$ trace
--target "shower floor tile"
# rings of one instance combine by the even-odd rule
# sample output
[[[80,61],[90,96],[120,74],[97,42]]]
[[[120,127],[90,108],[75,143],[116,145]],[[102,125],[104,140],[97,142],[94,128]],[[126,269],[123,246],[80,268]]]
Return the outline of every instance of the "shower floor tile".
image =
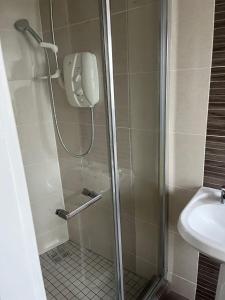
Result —
[[[84,248],[73,242],[69,241],[41,255],[40,259],[45,287],[48,300],[57,299],[57,300],[72,299],[105,299],[115,299],[114,282],[114,266],[112,262],[104,257]],[[147,280],[129,271],[125,270],[125,281],[126,299],[136,299],[148,282]]]

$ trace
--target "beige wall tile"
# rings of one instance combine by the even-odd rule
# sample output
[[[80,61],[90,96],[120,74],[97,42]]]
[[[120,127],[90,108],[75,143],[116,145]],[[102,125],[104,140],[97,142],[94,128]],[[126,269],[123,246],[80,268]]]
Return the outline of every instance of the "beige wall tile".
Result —
[[[79,110],[76,108],[71,106],[68,101],[67,98],[65,91],[59,84],[58,81],[53,81],[53,85],[55,101],[55,105],[57,116],[58,121],[61,122],[66,122],[79,123]],[[68,134],[71,134],[71,138],[74,139],[75,139],[74,134],[75,133],[71,130],[69,130]]]
[[[151,280],[154,275],[158,273],[157,266],[153,265],[147,261],[143,259],[140,257],[136,257],[136,273],[141,276],[145,278]]]
[[[111,21],[112,25],[112,44],[113,58],[113,62],[114,74],[123,73],[127,73],[128,69],[128,56],[127,41],[128,37],[127,26],[127,14],[125,11],[124,13],[116,14],[117,15],[112,15]]]
[[[178,134],[178,133],[173,134],[171,133],[169,137],[170,141],[169,158],[169,185],[174,186],[188,188],[197,188],[202,186],[203,180],[204,162],[205,140],[205,136],[197,135]]]
[[[151,222],[151,223],[159,226],[160,220],[159,218],[160,208],[158,189],[157,183],[150,182],[147,178],[143,178],[142,176],[134,176],[133,180],[133,184],[132,188],[135,206],[135,216],[140,220],[147,222]]]
[[[84,159],[85,161],[105,164],[108,165],[108,152],[106,128],[103,126],[97,126],[99,125],[95,126],[95,138],[92,150]],[[85,151],[88,147],[89,144],[90,146],[91,134],[91,126],[89,125],[81,125],[80,128],[81,132],[82,146],[82,151]]]
[[[198,282],[197,281],[198,263],[198,258],[199,254],[197,250],[196,250],[182,239],[179,235],[173,232],[169,232],[168,251],[169,262],[168,263],[168,269],[169,273],[172,273],[176,275],[194,283]]]
[[[118,128],[117,131],[117,139],[118,157],[118,162],[119,168],[125,169],[129,169],[128,170],[131,168],[130,161],[131,157],[130,148],[130,130],[125,128]]]
[[[130,127],[129,105],[128,88],[128,75],[125,75],[121,74],[119,75],[115,75],[114,80],[115,96],[116,116],[116,126],[119,127]]]
[[[211,57],[213,34],[214,12],[214,0],[188,0],[190,1],[182,0],[172,0],[171,33],[170,51],[171,55],[170,66],[171,69],[184,68],[202,68],[204,67],[209,68],[211,65]],[[204,6],[204,12],[202,9]]]
[[[67,0],[54,0],[53,10],[54,28],[59,28],[64,26],[69,23],[68,22],[68,15]],[[49,1],[43,0],[39,0],[40,4],[40,12],[41,16],[42,28],[43,32],[50,31],[50,12]]]
[[[128,34],[129,42],[128,40],[129,54],[129,67],[131,73],[142,72],[151,72],[158,69],[159,55],[159,28],[158,15],[159,3],[160,2],[156,1],[147,6],[143,6],[139,8],[132,10],[128,11]]]
[[[132,168],[134,175],[139,177],[144,178],[150,182],[155,182],[157,174],[157,157],[158,153],[157,148],[157,140],[154,132],[140,130],[132,129],[131,132],[131,142],[132,160],[132,164],[133,164]]]
[[[169,218],[168,216],[169,228],[171,230],[177,232],[177,225],[180,214],[184,208],[191,199],[193,196],[197,191],[197,189],[191,189],[193,188],[188,189],[184,189],[173,187],[172,186],[169,190],[169,201],[168,205],[169,211]]]
[[[158,84],[159,76],[157,72],[153,73],[154,72],[147,74],[133,74],[129,76],[130,96],[130,119],[131,127],[136,129],[151,130],[156,130],[159,125],[158,118],[159,120],[159,88]]]
[[[129,216],[132,218],[136,217],[135,216],[135,208],[134,197],[132,187],[132,179],[131,170],[129,170],[121,169],[119,173],[120,191],[120,197],[121,209],[121,213]]]
[[[82,148],[82,143],[80,135],[80,131],[79,124],[78,124],[71,122],[60,122],[58,123],[60,132],[64,143],[71,152],[76,154],[77,153],[79,154]],[[58,140],[58,136],[57,138],[57,142],[58,150],[59,157],[70,157],[70,154],[67,153],[62,146]]]
[[[100,17],[99,16],[99,7],[98,0],[75,0],[77,1],[72,0],[68,0],[69,21],[70,24],[78,23],[84,21]]]
[[[136,255],[141,259],[145,260],[154,265],[157,265],[157,262],[159,250],[158,244],[159,236],[159,227],[153,225],[140,219],[136,219],[135,221],[136,227]]]
[[[115,13],[119,12],[124,11],[127,9],[127,0],[112,0],[111,2],[110,0],[111,9],[111,13]]]
[[[81,194],[83,185],[82,178],[82,167],[81,160],[73,157],[69,157],[65,158],[60,157],[59,161],[61,177],[64,194],[65,200],[65,204],[66,206],[67,197],[75,194],[75,196]]]
[[[128,4],[128,9],[136,8],[142,6],[150,4],[152,4],[150,3],[156,0],[127,0]]]
[[[207,117],[209,96],[210,76],[210,69],[203,69],[199,70],[184,70],[174,71],[170,72],[170,79],[169,86],[170,92],[169,96],[170,121],[170,130],[174,132],[186,133],[191,134],[198,134],[205,135],[207,126]]]
[[[100,80],[102,77],[102,55],[101,50],[102,44],[101,46],[100,31],[100,25],[98,20],[94,21],[92,21],[80,24],[74,25],[70,27],[70,33],[72,49],[72,52],[86,52],[84,51],[90,52],[96,55],[97,59],[99,78]]]
[[[190,300],[195,300],[196,288],[196,284],[193,283],[181,277],[175,275],[171,273],[168,274],[168,279],[171,284],[171,286],[172,290],[181,295],[185,297]]]

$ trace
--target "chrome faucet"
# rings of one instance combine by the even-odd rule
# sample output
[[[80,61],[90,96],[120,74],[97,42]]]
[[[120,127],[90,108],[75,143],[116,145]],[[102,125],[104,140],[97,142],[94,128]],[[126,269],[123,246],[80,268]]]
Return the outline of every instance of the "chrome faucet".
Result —
[[[225,185],[221,187],[221,195],[220,200],[221,204],[225,204]]]

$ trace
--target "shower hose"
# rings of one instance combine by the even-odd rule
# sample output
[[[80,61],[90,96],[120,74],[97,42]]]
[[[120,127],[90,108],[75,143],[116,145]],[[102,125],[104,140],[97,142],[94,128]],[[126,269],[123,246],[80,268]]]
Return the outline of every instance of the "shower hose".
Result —
[[[89,154],[93,146],[94,140],[95,131],[94,128],[94,108],[90,106],[91,114],[91,140],[89,145],[86,151],[80,154],[74,153],[69,149],[63,140],[60,130],[58,122],[55,103],[55,99],[53,86],[51,74],[51,69],[49,57],[48,52],[45,48],[44,50],[47,63],[48,71],[48,78],[50,94],[50,98],[51,102],[53,117],[57,134],[59,140],[63,148],[67,153],[76,158],[81,158]],[[55,0],[49,0],[50,4],[50,14],[51,32],[53,44],[56,45],[55,40],[54,26],[53,11],[53,1]],[[57,69],[59,70],[59,67],[57,53],[55,53],[55,60]]]

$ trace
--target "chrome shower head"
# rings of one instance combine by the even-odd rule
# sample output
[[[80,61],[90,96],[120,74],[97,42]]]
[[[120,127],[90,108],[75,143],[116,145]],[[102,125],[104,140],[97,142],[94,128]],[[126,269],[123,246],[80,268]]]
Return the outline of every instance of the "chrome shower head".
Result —
[[[21,20],[17,20],[14,24],[15,28],[19,31],[23,33],[27,32],[28,31],[38,43],[41,43],[42,42],[42,38],[31,28],[27,19],[19,19]]]

